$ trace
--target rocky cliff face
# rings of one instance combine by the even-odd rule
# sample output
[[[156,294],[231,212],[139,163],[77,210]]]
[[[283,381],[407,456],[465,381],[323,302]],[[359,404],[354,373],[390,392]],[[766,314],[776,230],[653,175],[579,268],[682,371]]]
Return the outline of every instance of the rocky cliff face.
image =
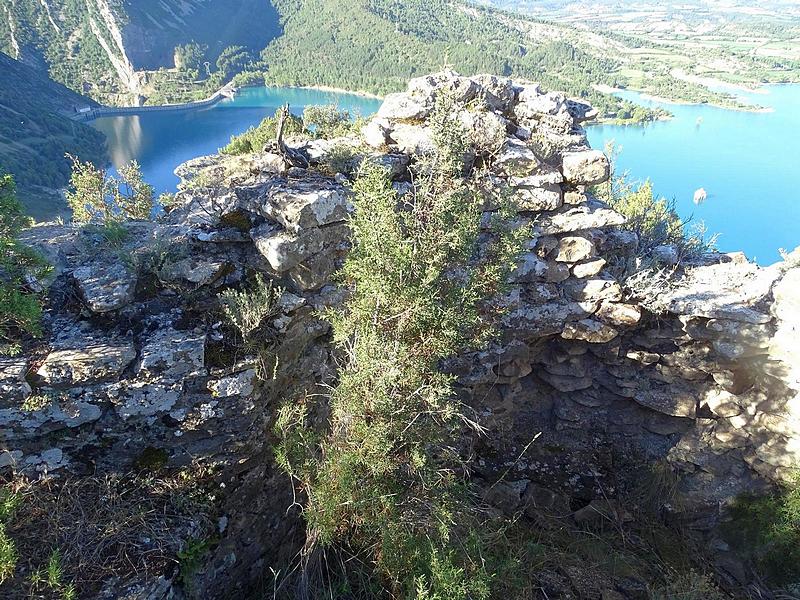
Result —
[[[636,298],[614,277],[637,250],[638,238],[624,229],[624,217],[592,197],[591,187],[609,178],[608,158],[589,147],[580,123],[592,114],[589,106],[537,87],[491,76],[464,78],[448,72],[412,80],[406,93],[390,95],[363,132],[362,158],[385,164],[401,194],[410,188],[408,164],[433,144],[428,120],[436,95],[447,91],[469,107],[461,117],[474,134],[476,149],[495,147],[483,185],[509,194],[530,237],[505,297],[502,338],[493,345],[447,363],[488,432],[477,444],[476,479],[495,482],[487,499],[507,511],[520,510],[546,493],[577,509],[608,497],[633,467],[660,462],[680,476],[681,518],[713,525],[726,501],[743,492],[759,492],[788,476],[800,453],[800,357],[793,342],[800,325],[800,269],[788,262],[761,269],[736,255],[708,255],[676,268],[674,277],[656,298]],[[156,451],[169,468],[198,463],[217,469],[221,491],[219,544],[191,586],[196,597],[216,597],[253,587],[265,570],[291,555],[302,540],[289,482],[271,463],[269,432],[277,404],[297,393],[312,393],[335,380],[335,362],[320,309],[341,302],[342,292],[330,279],[349,249],[347,176],[328,177],[315,168],[337,147],[355,140],[309,142],[310,169],[289,168],[278,155],[200,158],[182,167],[181,205],[162,222],[133,224],[123,249],[110,252],[96,233],[55,224],[29,230],[25,240],[49,255],[57,267],[46,318],[47,338],[22,356],[0,358],[2,468],[8,471],[61,476],[128,471]],[[265,273],[284,289],[269,322],[269,353],[247,356],[219,313],[218,291],[251,283],[255,273]],[[134,581],[130,588],[166,598],[174,572],[157,581]],[[494,207],[487,199],[487,227]],[[671,261],[662,247],[658,260]]]
[[[174,47],[191,42],[207,46],[207,58],[212,64],[227,46],[243,46],[259,52],[280,32],[277,13],[270,3],[257,0],[199,0],[122,2],[105,0],[89,0],[85,2],[71,2],[64,0],[1,0],[0,49],[15,58],[34,65],[47,65],[53,78],[75,90],[107,103],[126,105],[137,102],[142,92],[143,71],[173,67]]]

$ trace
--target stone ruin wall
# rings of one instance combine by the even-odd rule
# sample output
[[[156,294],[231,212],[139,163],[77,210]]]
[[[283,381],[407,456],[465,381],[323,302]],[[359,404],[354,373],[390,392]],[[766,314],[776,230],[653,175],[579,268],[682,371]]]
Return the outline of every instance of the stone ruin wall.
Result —
[[[673,286],[657,298],[664,311],[655,315],[629,296],[614,274],[636,254],[637,237],[624,229],[624,218],[591,196],[590,187],[609,178],[608,159],[588,146],[581,122],[594,116],[591,107],[537,87],[491,76],[464,78],[448,72],[411,81],[407,92],[390,95],[362,133],[373,158],[389,168],[400,194],[409,190],[409,160],[432,146],[427,120],[436,95],[446,90],[468,106],[461,119],[473,132],[478,149],[504,139],[483,184],[509,193],[532,234],[506,297],[502,339],[491,348],[461,356],[449,363],[489,432],[478,443],[478,477],[508,476],[506,503],[517,504],[537,485],[589,499],[613,479],[619,453],[671,464],[681,475],[681,490],[694,506],[711,507],[744,491],[759,491],[789,476],[800,454],[800,352],[795,342],[800,324],[800,269],[787,262],[761,269],[737,255],[710,255],[679,268]],[[37,475],[128,471],[145,451],[158,449],[171,467],[203,462],[225,466],[227,529],[201,587],[210,593],[250,581],[283,550],[286,558],[303,534],[287,509],[292,498],[288,480],[271,463],[269,433],[275,408],[287,395],[335,380],[328,325],[317,318],[317,309],[341,302],[341,291],[328,282],[348,251],[348,188],[345,176],[327,177],[316,171],[288,168],[277,155],[200,158],[180,168],[182,205],[161,222],[133,224],[125,250],[141,259],[137,268],[106,250],[96,233],[53,224],[30,229],[24,240],[42,250],[57,267],[45,319],[46,343],[22,357],[0,357],[0,468]],[[255,357],[231,353],[214,299],[221,288],[244,284],[256,271],[267,273],[287,289],[272,320],[278,379],[258,378],[267,367]],[[314,163],[323,160],[336,144],[357,144],[354,140],[312,141],[306,148]],[[191,184],[200,172],[214,173],[220,183],[212,189]],[[40,406],[21,408],[34,397]],[[670,261],[663,248],[655,259]]]

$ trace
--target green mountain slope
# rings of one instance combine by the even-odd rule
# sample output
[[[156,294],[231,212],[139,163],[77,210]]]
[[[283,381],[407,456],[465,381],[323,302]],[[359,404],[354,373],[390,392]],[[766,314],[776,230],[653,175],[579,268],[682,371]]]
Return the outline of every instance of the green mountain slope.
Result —
[[[175,47],[194,41],[206,48],[205,57],[212,65],[226,46],[241,46],[257,53],[280,33],[277,13],[267,0],[0,0],[0,49],[13,57],[48,69],[53,79],[105,103],[125,105],[135,102],[142,93],[147,91],[147,71],[172,67]]]
[[[54,189],[62,187],[69,181],[70,165],[64,154],[69,153],[101,164],[105,162],[105,140],[102,134],[89,126],[72,120],[69,116],[82,107],[91,106],[95,103],[50,80],[41,72],[0,53],[0,171],[14,175],[18,185],[20,197],[34,216],[45,214],[47,205],[52,202]]]
[[[296,85],[326,85],[378,93],[403,89],[408,78],[441,69],[446,63],[465,75],[491,73],[533,79],[550,87],[590,98],[606,116],[632,116],[634,106],[593,90],[593,84],[617,85],[620,62],[590,53],[565,38],[570,30],[551,23],[541,23],[464,3],[442,0],[302,0],[273,0],[282,18],[284,34],[272,42],[262,54],[269,83]]]

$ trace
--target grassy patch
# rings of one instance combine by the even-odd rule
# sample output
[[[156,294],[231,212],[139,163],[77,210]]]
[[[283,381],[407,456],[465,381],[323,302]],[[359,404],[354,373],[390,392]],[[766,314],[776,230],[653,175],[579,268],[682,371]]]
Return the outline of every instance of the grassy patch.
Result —
[[[192,470],[168,476],[145,474],[123,476],[71,477],[61,480],[30,481],[19,479],[5,483],[0,501],[6,537],[13,545],[16,564],[12,567],[0,535],[0,571],[8,573],[2,590],[8,600],[53,595],[63,600],[80,597],[92,597],[110,578],[119,577],[124,581],[135,576],[156,578],[178,568],[180,561],[178,553],[184,548],[186,539],[215,529],[210,517],[214,509],[214,498],[206,491],[211,474],[196,465]]]
[[[723,532],[727,539],[740,551],[751,558],[768,583],[779,586],[793,585],[800,588],[800,476],[794,482],[775,494],[764,497],[741,497],[730,507],[730,521],[724,525]]]

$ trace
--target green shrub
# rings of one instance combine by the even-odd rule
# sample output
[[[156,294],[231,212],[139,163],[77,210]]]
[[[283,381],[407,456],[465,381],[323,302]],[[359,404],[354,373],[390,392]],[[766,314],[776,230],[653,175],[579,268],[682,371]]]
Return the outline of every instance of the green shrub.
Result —
[[[777,493],[764,497],[753,497],[745,496],[737,499],[730,509],[731,520],[725,525],[723,530],[727,539],[738,549],[753,559],[758,569],[769,584],[776,585],[800,584],[800,474],[792,482]]]
[[[335,175],[338,173],[350,174],[358,167],[358,153],[355,147],[345,144],[338,144],[329,150],[322,161],[320,166],[323,171],[330,175]]]
[[[242,134],[231,137],[230,143],[220,150],[223,154],[238,155],[261,152],[266,144],[273,142],[276,138],[279,112],[279,108],[274,117],[265,117],[257,127],[252,127]],[[285,137],[297,136],[306,134],[302,119],[292,115],[285,121],[284,132]]]
[[[20,496],[7,488],[0,489],[0,584],[12,577],[19,557],[16,546],[6,531],[7,524],[13,517],[20,503]]]
[[[0,175],[0,340],[11,341],[20,333],[40,335],[41,305],[40,294],[32,289],[30,282],[44,277],[49,269],[45,260],[36,252],[20,243],[17,238],[21,230],[30,224],[30,219],[24,215],[21,205],[16,196],[16,190],[13,178],[8,175]]]
[[[322,437],[307,426],[308,409],[304,401],[283,406],[276,429],[282,441],[276,450],[279,463],[303,487],[308,501],[304,509],[310,543],[327,548],[342,543],[369,553],[379,575],[397,597],[430,599],[487,597],[491,576],[479,556],[463,543],[464,537],[480,526],[480,514],[463,487],[464,462],[457,449],[464,427],[479,427],[454,392],[454,377],[439,370],[443,360],[491,339],[495,315],[488,302],[501,289],[515,262],[524,232],[505,225],[508,214],[501,213],[491,239],[480,245],[482,203],[469,178],[464,176],[464,157],[469,141],[459,123],[459,108],[451,100],[441,99],[431,119],[437,150],[417,165],[416,192],[401,205],[385,170],[366,161],[361,167],[354,185],[355,212],[349,223],[355,242],[339,277],[351,293],[344,307],[325,314],[333,325],[334,339],[344,358],[337,385],[329,396],[330,424]]]
[[[83,162],[74,157],[70,157],[73,165],[69,188],[65,197],[73,213],[73,220],[78,223],[96,223],[109,226],[130,219],[141,220],[150,218],[155,204],[152,186],[144,181],[139,164],[133,161],[119,169],[119,178],[109,176],[104,169],[99,169],[89,162]]]
[[[307,131],[312,132],[316,138],[328,139],[346,136],[359,130],[361,125],[360,121],[353,121],[348,111],[340,111],[335,105],[310,105],[305,108],[302,116],[303,124]]]
[[[223,311],[228,320],[235,326],[246,342],[250,342],[252,333],[258,329],[267,317],[276,314],[277,306],[277,300],[282,293],[281,289],[274,286],[271,280],[267,282],[262,275],[258,274],[255,278],[254,285],[248,290],[239,291],[234,289],[225,290],[219,296]]]

